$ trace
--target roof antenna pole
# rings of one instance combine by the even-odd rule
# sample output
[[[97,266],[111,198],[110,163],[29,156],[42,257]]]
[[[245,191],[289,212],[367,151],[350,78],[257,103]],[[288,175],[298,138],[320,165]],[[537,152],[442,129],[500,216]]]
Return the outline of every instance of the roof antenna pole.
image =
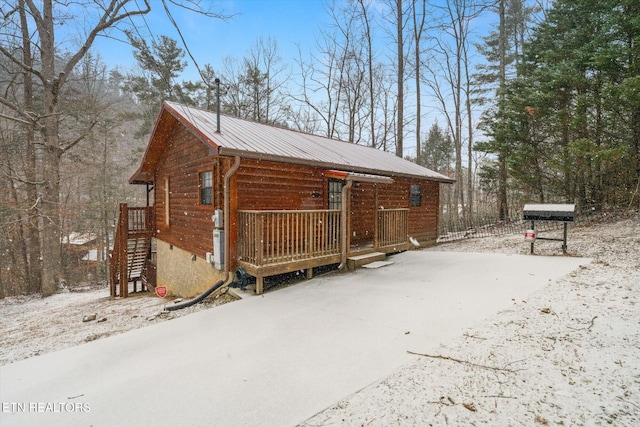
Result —
[[[217,113],[216,117],[217,119],[216,126],[216,132],[220,134],[220,79],[216,77],[215,81],[216,87],[216,98],[217,105],[216,110],[217,108]]]

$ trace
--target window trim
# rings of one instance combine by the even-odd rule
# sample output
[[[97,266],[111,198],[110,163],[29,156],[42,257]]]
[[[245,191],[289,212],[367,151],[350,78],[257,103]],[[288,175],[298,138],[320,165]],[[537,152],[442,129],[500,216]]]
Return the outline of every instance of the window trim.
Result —
[[[203,169],[199,170],[197,174],[198,184],[198,207],[205,208],[213,208],[214,202],[214,194],[213,190],[214,188],[214,174],[212,168]],[[203,203],[203,195],[202,176],[206,173],[210,173],[210,188],[209,186],[210,192],[209,197],[210,203]]]
[[[412,184],[411,183],[409,192],[410,194],[410,207],[422,207],[422,185],[418,184]]]
[[[327,187],[327,208],[330,210],[342,210],[342,192],[344,185],[344,181],[336,179],[329,179]],[[332,189],[333,185],[331,184],[339,184],[339,190],[337,194],[337,198],[332,199]],[[333,193],[335,198],[335,191]],[[337,204],[338,208],[335,207]]]
[[[164,214],[165,216],[164,221],[164,225],[168,227],[170,226],[170,180],[169,176],[165,176],[164,179]]]

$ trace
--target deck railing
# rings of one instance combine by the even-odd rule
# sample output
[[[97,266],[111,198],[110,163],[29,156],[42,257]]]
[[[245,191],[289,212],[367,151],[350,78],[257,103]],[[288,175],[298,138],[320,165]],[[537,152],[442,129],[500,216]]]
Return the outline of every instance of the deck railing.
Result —
[[[375,243],[375,247],[383,247],[403,244],[408,242],[408,219],[409,209],[380,209],[377,213],[378,217],[377,219],[378,229],[376,234]]]
[[[302,210],[300,211],[239,211],[238,220],[238,254],[239,260],[258,266],[297,261],[332,255],[341,253],[340,239],[341,233],[340,210]]]
[[[126,214],[128,221],[128,233],[143,232],[148,232],[152,231],[152,217],[153,207],[127,207],[127,214]]]

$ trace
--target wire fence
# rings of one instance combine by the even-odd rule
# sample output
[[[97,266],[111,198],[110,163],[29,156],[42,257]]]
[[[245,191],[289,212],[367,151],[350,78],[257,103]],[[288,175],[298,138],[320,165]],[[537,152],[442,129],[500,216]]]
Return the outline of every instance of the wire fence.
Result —
[[[456,218],[451,215],[441,215],[439,235],[438,242],[447,242],[464,239],[516,234],[524,235],[525,231],[531,228],[531,221],[522,219],[522,207],[517,211],[512,211],[512,215],[505,220],[499,220],[496,214],[492,213],[468,215],[464,218]],[[586,209],[576,213],[573,223],[569,223],[569,227],[594,222],[612,221],[626,217],[638,212],[622,209],[594,210]],[[536,221],[535,228],[537,232],[545,232],[563,229],[563,223],[558,221]]]

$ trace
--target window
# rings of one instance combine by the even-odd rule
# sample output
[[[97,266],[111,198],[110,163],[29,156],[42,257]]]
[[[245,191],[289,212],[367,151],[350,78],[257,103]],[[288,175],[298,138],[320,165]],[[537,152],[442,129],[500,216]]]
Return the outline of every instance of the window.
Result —
[[[164,180],[164,201],[165,207],[164,205],[165,211],[165,225],[168,226],[170,225],[170,218],[169,214],[170,210],[170,194],[169,181],[169,177],[165,177]]]
[[[199,179],[200,201],[200,205],[211,206],[212,204],[212,191],[213,187],[212,182],[212,171],[204,171],[199,173]]]
[[[343,182],[341,181],[330,180],[329,182],[328,205],[328,209],[333,210],[333,209],[338,210],[342,210],[342,194]]]
[[[410,192],[410,206],[413,207],[420,207],[421,205],[421,186],[419,185],[411,185]]]

